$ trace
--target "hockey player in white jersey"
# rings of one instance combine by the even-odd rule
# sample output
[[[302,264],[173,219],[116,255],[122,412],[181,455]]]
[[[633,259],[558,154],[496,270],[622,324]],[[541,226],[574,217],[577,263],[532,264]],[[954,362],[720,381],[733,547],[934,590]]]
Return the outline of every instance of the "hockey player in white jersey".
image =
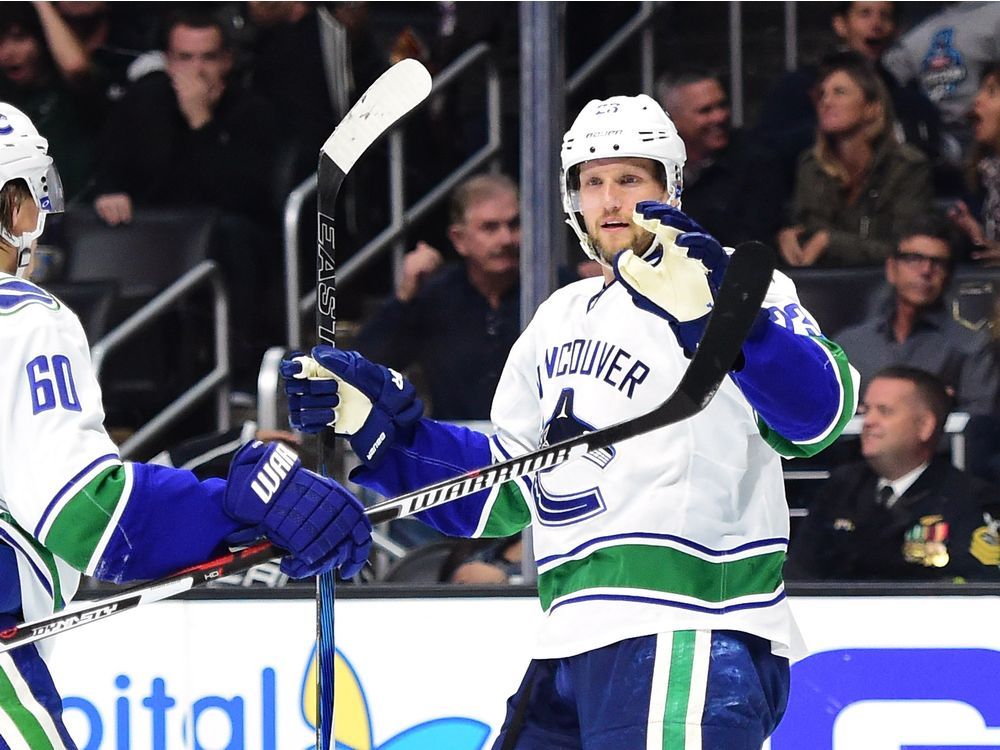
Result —
[[[0,102],[0,350],[0,401],[5,407],[0,426],[0,628],[50,615],[73,598],[81,572],[111,582],[156,578],[222,554],[230,543],[243,543],[264,535],[291,553],[281,564],[285,572],[297,578],[340,567],[342,576],[352,576],[364,564],[370,544],[370,527],[360,504],[338,484],[304,470],[294,452],[280,444],[249,443],[234,456],[228,480],[198,481],[189,471],[122,461],[103,427],[104,413],[84,333],[78,318],[56,298],[22,277],[30,265],[31,247],[41,233],[46,215],[63,210],[61,182],[43,139],[23,112]],[[0,750],[75,750],[63,721],[61,700],[43,658],[49,641],[0,654]]]
[[[494,748],[618,750],[758,750],[782,718],[788,691],[788,659],[802,647],[783,591],[782,568],[790,530],[779,456],[813,455],[835,439],[856,408],[856,376],[838,346],[825,338],[800,306],[790,279],[776,272],[762,309],[729,376],[706,408],[696,416],[563,465],[424,512],[421,519],[449,535],[508,536],[531,524],[544,622],[533,659],[509,709]],[[646,414],[673,392],[698,345],[730,254],[679,209],[685,151],[670,119],[651,98],[642,95],[589,102],[564,137],[561,154],[564,208],[585,252],[604,266],[603,278],[585,279],[558,290],[542,304],[510,353],[491,408],[496,435],[488,436],[423,418],[412,387],[396,374],[355,354],[322,346],[283,362],[293,426],[312,431],[328,424],[348,438],[363,464],[351,478],[389,497],[590,430]]]

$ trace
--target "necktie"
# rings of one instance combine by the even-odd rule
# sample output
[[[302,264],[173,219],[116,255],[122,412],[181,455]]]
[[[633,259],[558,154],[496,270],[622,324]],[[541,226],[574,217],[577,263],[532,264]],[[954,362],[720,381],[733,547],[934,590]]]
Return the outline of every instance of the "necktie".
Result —
[[[894,491],[891,485],[885,485],[877,491],[877,501],[880,506],[887,508],[891,506],[894,495]]]

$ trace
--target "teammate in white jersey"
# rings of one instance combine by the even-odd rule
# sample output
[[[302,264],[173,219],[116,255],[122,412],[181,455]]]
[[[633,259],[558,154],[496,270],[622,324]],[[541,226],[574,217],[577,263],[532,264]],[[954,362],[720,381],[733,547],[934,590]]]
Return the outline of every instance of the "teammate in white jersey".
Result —
[[[788,660],[801,646],[784,594],[782,572],[789,527],[779,456],[813,455],[835,439],[855,410],[858,379],[838,346],[825,338],[800,306],[790,279],[776,272],[762,309],[734,366],[713,400],[698,415],[564,465],[419,514],[424,521],[451,535],[506,536],[532,525],[539,594],[546,615],[534,657],[509,709],[494,748],[535,748],[757,750],[779,723],[788,694]],[[423,419],[412,389],[401,377],[352,353],[324,347],[284,362],[293,425],[312,431],[332,422],[364,462],[351,478],[390,497],[450,476],[651,411],[674,390],[700,340],[730,254],[679,210],[685,151],[670,119],[651,98],[644,95],[589,102],[562,140],[563,205],[585,252],[604,266],[604,277],[572,283],[544,301],[510,353],[493,401],[493,437]]]
[[[29,268],[32,245],[41,233],[46,214],[62,211],[62,187],[44,139],[21,111],[0,102],[0,351],[0,402],[5,406],[0,428],[0,629],[54,613],[74,596],[81,572],[112,582],[156,578],[224,553],[229,543],[243,543],[264,535],[291,553],[281,564],[285,572],[297,578],[340,567],[343,576],[354,575],[366,561],[371,531],[361,505],[337,483],[304,470],[294,452],[280,444],[249,443],[234,456],[228,479],[199,482],[189,471],[122,461],[103,427],[104,413],[84,333],[78,318],[55,297],[21,277]],[[75,750],[62,718],[62,703],[43,658],[48,640],[0,654],[0,750]]]

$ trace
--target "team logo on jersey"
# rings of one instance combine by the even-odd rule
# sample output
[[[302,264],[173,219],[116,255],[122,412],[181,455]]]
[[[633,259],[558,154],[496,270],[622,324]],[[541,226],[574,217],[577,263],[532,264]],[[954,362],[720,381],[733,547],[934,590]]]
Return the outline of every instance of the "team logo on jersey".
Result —
[[[920,75],[921,85],[928,98],[937,103],[952,94],[968,75],[968,71],[961,54],[953,45],[954,28],[948,27],[938,31],[931,40],[930,47],[922,62],[922,69]]]
[[[540,522],[545,525],[556,526],[575,523],[604,512],[606,505],[598,485],[603,471],[617,454],[614,446],[589,452],[581,458],[539,473],[531,487]],[[561,391],[552,415],[542,430],[541,447],[546,447],[593,430],[593,426],[580,419],[574,412],[574,391],[570,387]]]
[[[34,304],[40,304],[52,310],[58,310],[60,306],[59,302],[52,296],[30,282],[15,278],[0,279],[0,315],[7,315],[15,313],[24,308]]]

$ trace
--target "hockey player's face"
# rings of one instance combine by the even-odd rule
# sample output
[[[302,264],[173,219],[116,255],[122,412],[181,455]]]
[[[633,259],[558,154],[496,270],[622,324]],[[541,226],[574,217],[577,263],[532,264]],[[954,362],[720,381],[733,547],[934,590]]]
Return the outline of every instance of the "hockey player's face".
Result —
[[[610,263],[617,252],[628,248],[640,256],[652,244],[653,235],[632,223],[632,215],[637,202],[645,200],[667,201],[667,192],[659,177],[655,162],[648,159],[626,157],[601,159],[583,163],[580,168],[580,208],[583,215],[588,236],[601,257]]]
[[[39,209],[31,198],[24,198],[14,210],[11,225],[11,232],[18,236],[36,229],[39,216]],[[18,251],[4,242],[0,242],[0,271],[12,274],[17,270]]]

